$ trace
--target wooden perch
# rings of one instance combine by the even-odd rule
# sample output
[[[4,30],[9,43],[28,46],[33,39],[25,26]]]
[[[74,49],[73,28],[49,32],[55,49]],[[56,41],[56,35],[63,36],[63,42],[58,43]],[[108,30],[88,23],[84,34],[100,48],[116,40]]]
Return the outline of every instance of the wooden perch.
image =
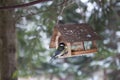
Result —
[[[86,54],[93,53],[97,52],[97,49],[89,49],[91,50],[87,50],[83,51],[85,50],[81,51],[72,51],[72,55],[77,55]]]

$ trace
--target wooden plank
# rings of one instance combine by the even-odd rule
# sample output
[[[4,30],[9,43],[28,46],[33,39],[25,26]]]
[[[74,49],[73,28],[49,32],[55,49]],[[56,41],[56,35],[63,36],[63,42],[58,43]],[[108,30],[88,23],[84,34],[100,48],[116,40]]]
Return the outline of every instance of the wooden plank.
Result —
[[[68,43],[67,41],[66,46],[67,44],[67,49],[68,53],[63,56],[59,56],[58,58],[60,58],[71,57],[71,43]]]
[[[76,42],[72,43],[72,47],[73,46],[77,47],[74,49],[79,50],[85,50],[84,46],[84,42]]]
[[[94,53],[98,52],[97,51],[97,49],[89,49],[91,50],[81,51],[77,51],[72,52],[71,51],[72,55],[68,56],[69,55],[59,56],[59,58],[65,58],[78,56],[91,54]]]
[[[83,50],[85,50],[84,41],[82,43]]]
[[[56,47],[55,45],[56,49],[58,48],[59,40],[60,34],[61,36],[60,32],[58,32],[55,40],[55,43]]]
[[[85,54],[87,54],[97,52],[97,49],[89,49],[91,50],[80,51],[76,51],[72,52],[72,55]]]
[[[67,43],[68,53],[67,55],[70,56],[71,54],[71,44],[69,43]]]
[[[96,40],[93,40],[92,42],[93,48],[97,48]]]
[[[65,56],[71,56],[71,44],[69,43],[67,43],[68,54]]]
[[[49,48],[55,48],[55,40],[58,32],[57,28],[54,27],[54,28],[50,42]]]
[[[73,45],[81,45],[82,42],[75,42],[73,43],[71,44]]]

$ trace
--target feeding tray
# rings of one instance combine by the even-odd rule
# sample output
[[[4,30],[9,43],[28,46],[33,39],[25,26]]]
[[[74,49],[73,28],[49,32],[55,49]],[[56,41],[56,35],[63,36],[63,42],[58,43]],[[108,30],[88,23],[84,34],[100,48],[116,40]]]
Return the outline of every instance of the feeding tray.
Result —
[[[97,49],[96,40],[99,40],[100,38],[96,32],[92,29],[92,27],[85,23],[81,23],[83,24],[59,24],[55,26],[53,32],[49,47],[52,48],[57,48],[59,44],[60,43],[62,42],[63,43],[67,46],[66,47],[67,54],[60,56],[58,57],[60,58],[64,58],[68,57],[79,56],[84,54],[88,54],[97,52]]]

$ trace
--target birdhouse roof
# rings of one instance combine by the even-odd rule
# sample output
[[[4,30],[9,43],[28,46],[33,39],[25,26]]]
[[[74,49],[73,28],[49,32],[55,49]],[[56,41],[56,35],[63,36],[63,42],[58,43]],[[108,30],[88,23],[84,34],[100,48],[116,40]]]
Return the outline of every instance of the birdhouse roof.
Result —
[[[63,37],[65,41],[73,43],[72,42],[90,41],[95,40],[101,39],[100,38],[96,32],[92,29],[92,27],[85,23],[81,23],[83,24],[59,24],[55,26],[59,32],[60,32],[62,37]]]

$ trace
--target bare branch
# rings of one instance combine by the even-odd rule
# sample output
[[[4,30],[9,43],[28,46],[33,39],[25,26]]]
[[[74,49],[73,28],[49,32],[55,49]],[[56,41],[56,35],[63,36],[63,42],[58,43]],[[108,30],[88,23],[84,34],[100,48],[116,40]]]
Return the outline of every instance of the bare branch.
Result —
[[[35,1],[23,4],[18,5],[8,6],[0,7],[0,10],[7,9],[11,9],[24,7],[30,6],[36,4],[47,1],[53,1],[51,0],[38,0],[36,1]]]

